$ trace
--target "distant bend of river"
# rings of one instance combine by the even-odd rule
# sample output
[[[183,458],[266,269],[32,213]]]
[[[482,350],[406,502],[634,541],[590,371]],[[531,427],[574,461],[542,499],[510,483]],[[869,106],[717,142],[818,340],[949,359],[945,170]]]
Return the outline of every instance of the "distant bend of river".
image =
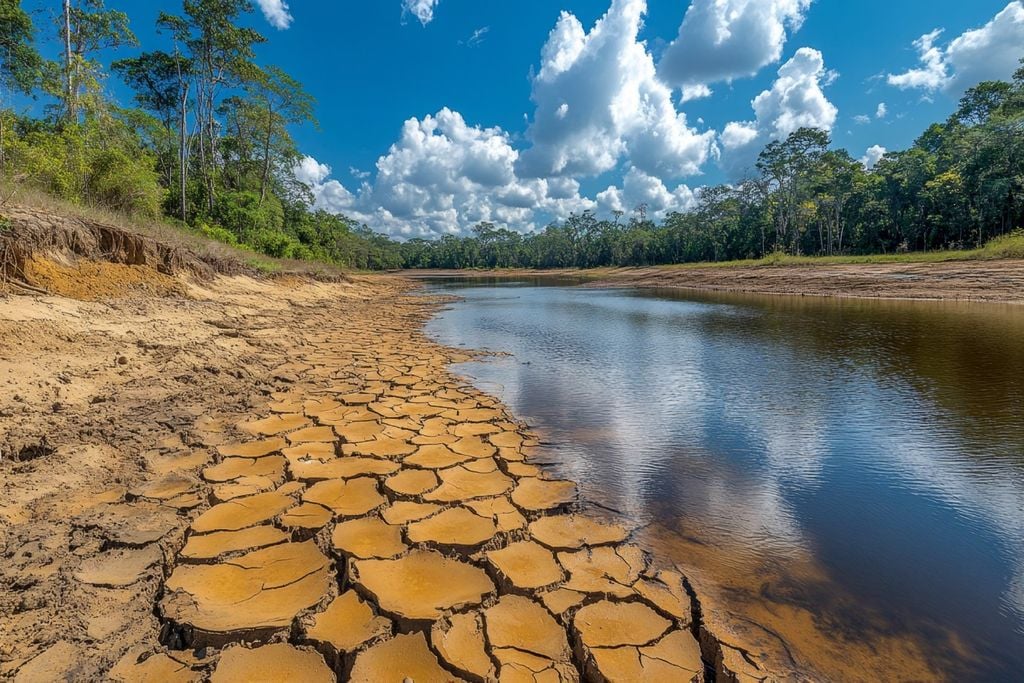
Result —
[[[429,290],[461,296],[428,324],[428,332],[445,344],[510,354],[455,368],[501,399],[542,433],[558,471],[580,483],[585,497],[613,508],[645,527],[643,540],[688,571],[723,623],[738,624],[734,633],[765,645],[780,637],[778,664],[836,680],[1020,680],[1024,672],[1024,307],[594,289],[534,280],[429,279]]]

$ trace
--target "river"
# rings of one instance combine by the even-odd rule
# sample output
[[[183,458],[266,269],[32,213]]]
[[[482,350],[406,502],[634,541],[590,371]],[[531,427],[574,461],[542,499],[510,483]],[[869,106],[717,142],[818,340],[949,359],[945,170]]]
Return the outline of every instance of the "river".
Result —
[[[560,473],[580,483],[585,498],[618,511],[639,526],[642,542],[689,573],[705,601],[710,624],[721,634],[759,652],[782,674],[837,680],[1019,680],[1024,670],[1024,308],[995,305],[754,296],[587,288],[551,280],[433,279],[428,290],[460,296],[427,326],[431,335],[449,345],[507,353],[455,368],[481,388],[494,393],[539,431],[545,443],[544,457]]]

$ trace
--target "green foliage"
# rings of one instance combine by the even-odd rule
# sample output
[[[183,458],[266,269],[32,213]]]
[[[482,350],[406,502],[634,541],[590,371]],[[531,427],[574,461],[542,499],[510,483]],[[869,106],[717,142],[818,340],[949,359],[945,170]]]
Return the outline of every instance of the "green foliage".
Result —
[[[218,225],[209,224],[201,220],[196,223],[196,229],[199,233],[208,238],[217,241],[233,246],[240,246],[237,237],[230,231]]]
[[[275,198],[261,205],[259,195],[252,191],[224,192],[217,197],[212,217],[215,222],[235,235],[239,242],[256,244],[258,234],[263,243],[270,244],[268,234],[276,233],[282,234],[284,215],[281,203]]]
[[[979,252],[978,256],[981,258],[994,259],[1024,259],[1024,229],[1018,229],[1008,234],[995,238],[987,243]]]
[[[28,182],[70,201],[93,203],[122,212],[158,217],[164,193],[155,170],[153,157],[141,148],[132,130],[120,120],[107,118],[92,120],[82,125],[72,125],[57,129],[38,128],[30,125],[7,135],[4,141],[4,155],[11,167]]]
[[[161,186],[151,158],[144,154],[141,159],[138,152],[121,147],[98,150],[88,161],[87,199],[91,202],[126,213],[155,217],[160,215],[162,202],[165,192]]]
[[[4,85],[26,94],[30,93],[37,84],[41,76],[44,61],[33,46],[34,29],[30,16],[22,9],[20,0],[0,0],[0,76]]]

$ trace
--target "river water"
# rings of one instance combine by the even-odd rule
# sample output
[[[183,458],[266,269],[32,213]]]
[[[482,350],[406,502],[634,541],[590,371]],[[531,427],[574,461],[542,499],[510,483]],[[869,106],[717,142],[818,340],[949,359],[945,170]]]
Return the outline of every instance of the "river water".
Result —
[[[586,498],[616,510],[639,525],[643,542],[687,571],[707,601],[710,623],[728,638],[765,651],[776,670],[832,680],[1020,680],[1024,673],[1024,307],[971,304],[849,300],[595,289],[541,280],[429,280],[429,290],[462,297],[430,322],[427,331],[445,344],[508,353],[456,369],[501,399],[540,432],[555,470],[579,482]]]

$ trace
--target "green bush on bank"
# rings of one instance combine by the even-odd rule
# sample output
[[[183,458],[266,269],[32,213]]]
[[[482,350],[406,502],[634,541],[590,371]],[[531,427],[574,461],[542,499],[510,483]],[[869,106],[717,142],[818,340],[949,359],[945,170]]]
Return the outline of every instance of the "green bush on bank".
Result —
[[[985,245],[979,252],[980,258],[995,259],[1024,259],[1024,229],[1018,229],[1006,235],[994,238]]]
[[[161,187],[153,156],[141,146],[131,130],[119,120],[106,117],[92,119],[82,124],[73,124],[57,129],[38,123],[18,122],[8,115],[3,123],[5,131],[2,148],[5,170],[25,182],[68,201],[98,205],[120,212],[149,217],[159,217],[166,190]]]

